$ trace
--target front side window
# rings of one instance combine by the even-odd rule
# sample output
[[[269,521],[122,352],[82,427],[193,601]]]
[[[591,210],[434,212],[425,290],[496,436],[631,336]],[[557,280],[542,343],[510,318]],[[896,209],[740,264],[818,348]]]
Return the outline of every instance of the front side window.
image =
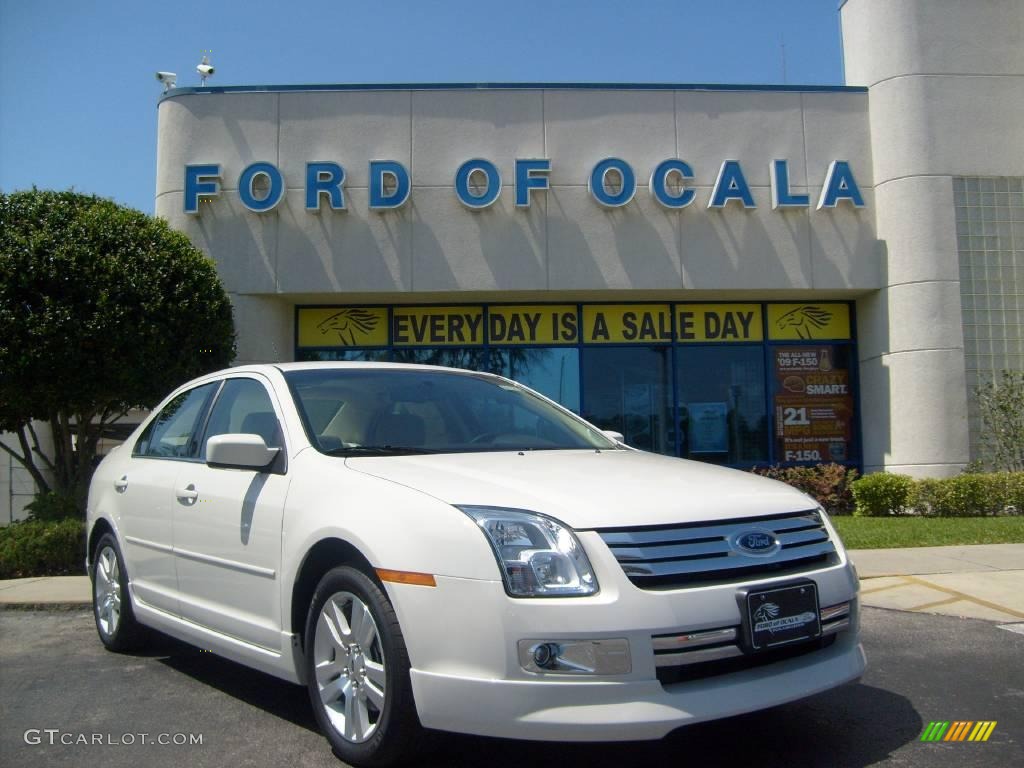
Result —
[[[133,455],[162,458],[188,458],[196,456],[198,437],[195,433],[208,402],[217,385],[210,383],[192,389],[180,394],[170,401],[148,425],[136,443]]]
[[[241,433],[258,435],[263,438],[268,447],[283,447],[282,432],[272,403],[265,387],[257,380],[246,378],[233,378],[226,381],[212,409],[203,441],[201,457],[205,459],[208,439],[216,435]]]
[[[443,453],[476,451],[584,449],[615,449],[615,444],[593,428],[518,385],[493,376],[410,370],[356,370],[312,370],[288,372],[286,377],[313,444],[323,452],[340,454]]]

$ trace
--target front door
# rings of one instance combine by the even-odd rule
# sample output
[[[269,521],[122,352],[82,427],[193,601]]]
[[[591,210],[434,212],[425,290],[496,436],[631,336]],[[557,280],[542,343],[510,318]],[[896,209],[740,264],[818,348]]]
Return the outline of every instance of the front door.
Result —
[[[281,651],[281,602],[280,569],[282,517],[290,476],[283,473],[287,456],[279,456],[271,471],[217,468],[198,462],[181,466],[175,486],[174,548],[182,616],[187,619],[231,637],[275,651]],[[206,441],[215,434],[252,433],[262,436],[268,445],[286,450],[276,405],[263,379],[252,377],[227,378],[212,408],[200,449],[200,458],[205,461]]]

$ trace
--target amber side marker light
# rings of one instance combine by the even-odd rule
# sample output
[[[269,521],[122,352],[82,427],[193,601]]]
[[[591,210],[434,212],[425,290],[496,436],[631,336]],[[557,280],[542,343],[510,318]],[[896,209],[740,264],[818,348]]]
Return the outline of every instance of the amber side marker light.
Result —
[[[379,568],[375,570],[381,581],[432,587],[436,587],[436,581],[432,574],[391,570]]]

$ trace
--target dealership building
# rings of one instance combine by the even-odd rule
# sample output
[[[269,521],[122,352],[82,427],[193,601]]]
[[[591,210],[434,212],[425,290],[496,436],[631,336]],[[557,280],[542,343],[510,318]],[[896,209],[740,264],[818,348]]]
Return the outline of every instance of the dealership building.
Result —
[[[392,360],[449,364],[494,371],[519,379],[642,449],[741,467],[837,461],[861,468],[932,477],[956,473],[977,453],[973,387],[996,371],[1024,369],[1024,8],[1019,0],[847,0],[840,8],[846,85],[833,87],[643,84],[428,84],[176,88],[160,101],[156,211],[214,259],[235,308],[240,363],[291,360]]]

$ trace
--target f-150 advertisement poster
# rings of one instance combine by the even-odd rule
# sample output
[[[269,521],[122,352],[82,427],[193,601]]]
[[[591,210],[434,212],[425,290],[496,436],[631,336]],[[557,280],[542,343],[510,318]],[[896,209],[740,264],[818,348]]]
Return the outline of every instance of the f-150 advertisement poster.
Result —
[[[852,453],[853,423],[853,401],[849,379],[849,371],[834,365],[835,348],[829,345],[774,348],[774,372],[776,379],[775,410],[776,458],[784,462],[845,462]]]

